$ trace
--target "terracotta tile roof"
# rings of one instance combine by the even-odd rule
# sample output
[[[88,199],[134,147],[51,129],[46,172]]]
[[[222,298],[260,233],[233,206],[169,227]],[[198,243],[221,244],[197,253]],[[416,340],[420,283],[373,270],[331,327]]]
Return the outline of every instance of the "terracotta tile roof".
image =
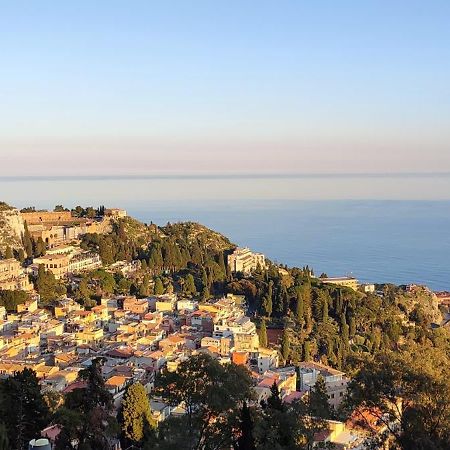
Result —
[[[266,378],[265,378],[261,381],[258,383],[258,387],[268,387],[270,388],[274,383],[278,384],[278,380],[277,377],[268,377]]]
[[[75,381],[67,386],[63,391],[64,394],[66,394],[75,390],[76,389],[82,389],[86,387],[87,386],[87,382],[83,381]]]
[[[105,384],[108,386],[115,387],[119,387],[125,384],[130,378],[128,377],[116,375],[108,379]]]

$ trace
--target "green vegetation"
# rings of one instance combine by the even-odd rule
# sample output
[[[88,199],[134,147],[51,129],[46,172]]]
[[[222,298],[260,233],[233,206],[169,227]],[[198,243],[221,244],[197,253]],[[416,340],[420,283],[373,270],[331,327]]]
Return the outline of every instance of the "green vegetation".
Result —
[[[56,279],[54,275],[50,272],[45,270],[43,266],[41,265],[38,270],[38,273],[35,281],[35,285],[36,289],[40,296],[40,299],[43,304],[49,304],[53,301],[65,295],[66,293],[66,288],[64,284]]]
[[[11,206],[6,203],[2,201],[0,201],[0,211],[8,211],[14,209]]]
[[[158,440],[155,444],[155,448],[188,448],[192,449],[211,448],[223,448],[232,443],[233,434],[232,430],[238,423],[240,403],[251,398],[251,379],[245,368],[232,364],[223,366],[216,360],[206,355],[198,355],[190,358],[186,361],[181,363],[177,372],[164,371],[158,379],[157,391],[165,401],[174,406],[182,402],[186,410],[186,414],[180,417],[171,417],[162,424],[159,430]]]
[[[268,332],[275,329],[280,337],[276,345],[283,363],[295,365],[302,361],[317,361],[345,371],[353,378],[343,410],[335,411],[329,405],[324,381],[320,376],[307,402],[283,403],[275,383],[268,400],[260,405],[254,402],[251,377],[244,367],[222,364],[201,353],[181,363],[176,372],[164,371],[157,379],[157,393],[172,406],[184,405],[186,415],[172,416],[157,428],[152,423],[148,399],[143,386],[137,383],[128,386],[117,422],[112,415],[112,399],[101,378],[101,361],[96,361],[79,375],[85,386],[66,395],[61,406],[60,398],[43,404],[34,389],[34,374],[28,372],[0,382],[0,405],[4,426],[0,425],[0,449],[10,444],[18,448],[28,437],[22,430],[27,419],[12,401],[12,394],[31,402],[29,411],[42,410],[42,418],[48,418],[51,410],[52,422],[63,427],[55,448],[73,448],[73,442],[80,442],[79,448],[104,448],[109,437],[120,435],[124,446],[134,445],[144,449],[216,449],[233,447],[237,449],[309,449],[312,445],[314,433],[323,429],[325,418],[347,419],[355,408],[370,408],[386,426],[386,436],[394,449],[444,450],[450,440],[449,381],[450,338],[448,329],[431,327],[432,323],[440,322],[441,315],[433,296],[425,290],[408,293],[394,285],[379,286],[384,295],[357,292],[348,288],[322,283],[309,268],[281,268],[270,263],[249,275],[229,273],[226,264],[227,253],[235,247],[224,237],[196,223],[168,224],[163,227],[143,224],[129,217],[112,222],[111,233],[84,235],[81,248],[98,252],[105,266],[121,261],[140,260],[137,270],[126,276],[107,267],[79,275],[76,283],[66,285],[41,267],[34,282],[44,307],[51,307],[53,302],[67,293],[89,309],[97,304],[101,297],[119,294],[143,297],[173,292],[201,301],[228,293],[245,295],[250,315],[256,319],[261,347],[269,347]],[[43,241],[33,241],[26,226],[22,254],[10,247],[5,249],[5,256],[16,256],[19,260],[46,253]],[[0,291],[0,304],[13,311],[28,298],[26,293],[18,291]],[[104,214],[104,210],[77,207],[72,212],[81,218]],[[8,408],[18,413],[13,420]]]
[[[1,417],[6,431],[6,435],[0,431],[0,449],[2,444],[6,446],[5,442],[9,442],[11,450],[21,450],[27,447],[29,441],[39,435],[40,431],[48,424],[49,416],[48,408],[41,393],[40,386],[35,374],[31,369],[25,369],[21,372],[17,372],[12,376],[0,381],[0,407]]]
[[[121,426],[124,441],[126,441],[130,445],[136,445],[142,442],[144,438],[144,433],[149,431],[154,425],[151,415],[150,405],[146,390],[142,384],[137,382],[128,386],[123,398],[121,409],[119,413],[119,422]]]
[[[27,293],[23,291],[17,290],[0,290],[0,305],[5,307],[8,312],[17,312],[17,306],[26,302],[29,297]]]
[[[450,372],[449,351],[450,340],[447,335],[442,349],[429,345],[415,345],[400,352],[388,351],[360,361],[360,368],[350,385],[347,403],[349,410],[361,406],[370,409],[387,428],[385,435],[391,440],[393,448],[441,450],[447,449],[450,441],[450,406],[449,402],[450,384],[448,376]]]
[[[108,448],[108,439],[118,434],[118,425],[116,419],[111,414],[113,407],[113,397],[106,388],[101,372],[102,360],[94,359],[90,367],[79,372],[79,380],[84,382],[84,387],[77,388],[65,395],[64,405],[55,412],[52,422],[61,426],[61,431],[56,441],[55,450]]]

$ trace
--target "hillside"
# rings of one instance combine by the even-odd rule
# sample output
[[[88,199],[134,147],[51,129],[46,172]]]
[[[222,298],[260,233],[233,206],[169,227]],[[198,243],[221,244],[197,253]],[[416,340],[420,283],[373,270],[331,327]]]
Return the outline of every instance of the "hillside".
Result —
[[[18,209],[14,208],[3,202],[0,202],[0,252],[4,253],[7,246],[9,246],[16,249],[23,248],[22,241],[22,236],[24,232],[24,223],[22,218]]]
[[[159,229],[164,233],[164,235],[182,239],[190,245],[195,242],[201,246],[206,247],[212,250],[221,252],[233,249],[237,246],[232,243],[229,239],[220,233],[210,229],[204,225],[194,222],[179,222],[181,223],[169,224]]]

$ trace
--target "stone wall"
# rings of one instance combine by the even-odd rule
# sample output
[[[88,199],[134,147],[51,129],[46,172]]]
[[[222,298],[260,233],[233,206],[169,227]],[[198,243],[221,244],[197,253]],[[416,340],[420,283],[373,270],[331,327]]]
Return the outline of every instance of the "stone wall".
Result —
[[[37,224],[56,224],[62,222],[69,222],[75,219],[72,216],[70,211],[53,212],[49,211],[38,211],[34,212],[21,213],[23,218],[27,223],[28,225]]]

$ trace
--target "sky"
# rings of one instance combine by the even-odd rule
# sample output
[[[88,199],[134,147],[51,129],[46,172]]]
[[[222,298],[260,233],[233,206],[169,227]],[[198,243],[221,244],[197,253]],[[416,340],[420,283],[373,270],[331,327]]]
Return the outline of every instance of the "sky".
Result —
[[[156,1],[0,1],[0,176],[33,175],[37,176],[56,175],[247,174],[450,172],[450,1],[370,1],[234,0]]]

